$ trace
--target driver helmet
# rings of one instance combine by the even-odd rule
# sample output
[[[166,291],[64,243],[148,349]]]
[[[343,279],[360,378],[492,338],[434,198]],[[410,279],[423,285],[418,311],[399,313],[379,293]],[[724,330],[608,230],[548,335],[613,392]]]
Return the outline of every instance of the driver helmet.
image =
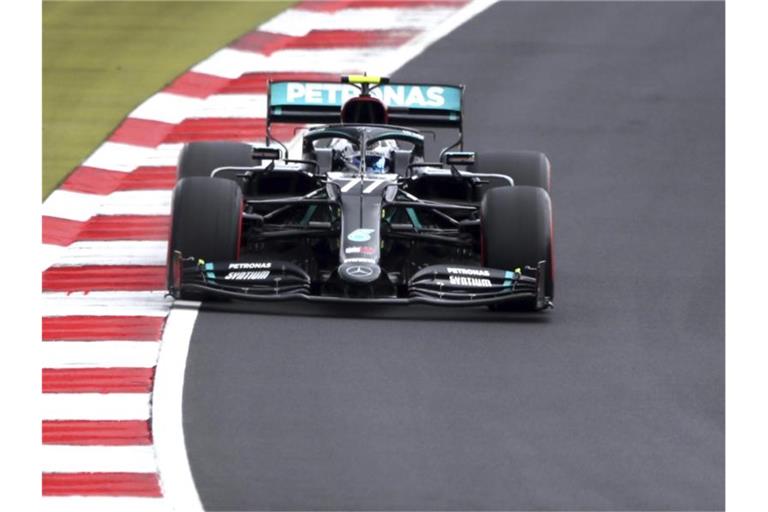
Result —
[[[392,152],[396,147],[393,141],[385,141],[378,142],[374,147],[368,148],[365,157],[365,172],[375,174],[383,174],[392,172]],[[341,150],[342,157],[353,166],[360,169],[361,161],[361,152],[355,149],[349,141],[343,141],[347,144],[341,144],[335,147]]]

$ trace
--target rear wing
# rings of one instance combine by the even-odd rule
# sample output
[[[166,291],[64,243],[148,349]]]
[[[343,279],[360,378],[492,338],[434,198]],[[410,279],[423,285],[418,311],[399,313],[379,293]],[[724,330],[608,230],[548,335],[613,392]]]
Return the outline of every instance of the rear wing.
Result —
[[[383,82],[371,88],[370,95],[382,101],[387,106],[389,122],[396,125],[411,127],[438,127],[455,128],[462,132],[463,110],[463,85],[388,83]],[[348,99],[361,95],[360,89],[351,83],[340,83],[316,81],[268,81],[267,136],[271,140],[270,123],[325,124],[339,123],[341,108]]]

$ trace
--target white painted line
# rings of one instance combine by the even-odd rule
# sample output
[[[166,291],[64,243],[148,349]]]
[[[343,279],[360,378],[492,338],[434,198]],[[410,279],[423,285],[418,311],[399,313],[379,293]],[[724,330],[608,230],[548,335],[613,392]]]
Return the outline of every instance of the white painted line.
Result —
[[[60,253],[56,262],[56,266],[87,265],[165,265],[167,256],[167,241],[88,241],[86,242],[76,242],[68,246]]]
[[[59,218],[83,222],[97,215],[170,215],[172,190],[147,190],[114,192],[107,195],[99,195],[61,190],[55,190],[43,205],[43,215]]]
[[[143,341],[58,341],[54,342],[42,342],[40,352],[42,368],[92,368],[133,367],[150,368],[156,366],[160,343]]]
[[[107,195],[99,207],[98,214],[103,215],[169,215],[171,208],[170,204],[172,194],[172,190],[141,190],[137,191],[125,191],[117,192]]]
[[[237,78],[246,73],[257,72],[289,72],[293,71],[338,73],[353,72],[361,70],[377,69],[380,62],[386,62],[396,54],[396,50],[389,48],[341,49],[321,50],[288,50],[278,51],[268,56],[229,48],[216,51],[212,56],[194,67],[193,71],[232,79]]]
[[[66,250],[66,247],[52,244],[40,244],[39,254],[40,272],[44,271],[57,261],[62,253]]]
[[[202,99],[162,92],[160,92],[150,97],[130,113],[128,117],[162,122],[172,124],[177,124],[188,117],[193,117],[205,100]]]
[[[358,9],[345,9],[330,13],[292,9],[287,10],[268,21],[263,25],[258,30],[295,36],[304,36],[312,30],[382,30],[405,29],[427,29],[432,27],[455,12],[456,9],[444,8],[362,8]]]
[[[163,495],[174,511],[185,512],[195,512],[203,510],[190,469],[185,446],[182,413],[182,401],[185,371],[188,350],[200,303],[194,302],[177,301],[165,324],[158,363],[155,374],[152,407],[152,428],[159,475]]]
[[[44,512],[167,512],[171,510],[163,498],[135,497],[68,496],[62,497],[46,496],[39,499],[39,511]]]
[[[152,148],[112,142],[105,142],[94,151],[85,161],[82,165],[102,169],[123,172],[130,172],[140,166],[161,166],[176,165],[179,153],[183,145],[179,143],[169,144],[161,144],[156,148]]]
[[[110,291],[78,292],[47,292],[42,295],[43,299],[42,316],[73,316],[77,315],[96,316],[113,316],[117,315],[132,316],[155,316],[162,317],[166,316],[173,301],[171,297],[166,297],[166,291],[155,291],[118,292]]]
[[[212,75],[233,79],[239,77],[249,70],[264,67],[264,63],[268,57],[250,52],[243,51],[227,48],[218,51],[192,68],[192,71]]]
[[[57,445],[43,445],[41,453],[41,464],[43,472],[126,472],[155,473],[157,469],[152,446],[79,446]]]
[[[100,146],[83,162],[83,166],[116,171],[129,172],[140,165],[152,156],[154,149],[150,148],[121,143],[109,142],[105,142]]]
[[[213,95],[206,98],[200,109],[196,113],[195,117],[200,118],[266,118],[267,110],[266,104],[267,102],[266,95],[260,94],[223,94],[221,95]]]
[[[184,143],[173,143],[169,144],[162,144],[156,147],[152,153],[140,164],[144,166],[176,166],[179,154],[184,146]]]
[[[42,215],[75,221],[84,222],[96,215],[170,215],[170,205],[172,190],[148,190],[115,192],[107,195],[101,195],[63,190],[55,190],[42,205]]]
[[[159,93],[151,97],[131,113],[128,117],[177,124],[188,118],[266,118],[266,95],[260,94],[234,94],[212,95],[205,99],[195,98],[168,93]]]
[[[42,215],[76,221],[86,221],[98,211],[105,196],[101,195],[83,193],[64,190],[55,190],[42,205]]]
[[[146,393],[44,393],[40,395],[41,399],[42,419],[67,420],[145,420],[150,417],[150,395]]]

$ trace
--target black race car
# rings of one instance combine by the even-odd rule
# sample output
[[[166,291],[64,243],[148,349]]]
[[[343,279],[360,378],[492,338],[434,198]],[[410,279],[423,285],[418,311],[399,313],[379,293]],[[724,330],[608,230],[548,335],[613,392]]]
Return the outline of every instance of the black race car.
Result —
[[[248,300],[304,300],[395,304],[416,303],[450,306],[488,305],[494,310],[550,308],[554,293],[549,161],[542,152],[475,153],[462,150],[462,86],[426,84],[394,84],[383,78],[359,75],[343,77],[339,83],[275,81],[269,82],[266,146],[232,142],[199,142],[187,144],[180,155],[172,204],[172,220],[168,264],[168,289],[175,298],[197,300],[217,297]],[[425,161],[424,135],[414,128],[457,128],[459,136],[455,143],[442,151],[438,162]],[[301,141],[301,159],[289,159],[287,146],[272,137],[272,123],[310,124]]]

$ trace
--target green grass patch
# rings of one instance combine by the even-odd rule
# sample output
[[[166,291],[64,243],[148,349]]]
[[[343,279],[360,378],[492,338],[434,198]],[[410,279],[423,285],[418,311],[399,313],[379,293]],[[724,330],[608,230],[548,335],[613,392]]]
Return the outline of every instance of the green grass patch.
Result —
[[[43,193],[44,198],[107,137],[130,111],[186,70],[228,43],[291,5],[293,1],[269,2],[210,2],[148,1],[136,2],[95,1],[44,1],[42,11],[43,33]]]

